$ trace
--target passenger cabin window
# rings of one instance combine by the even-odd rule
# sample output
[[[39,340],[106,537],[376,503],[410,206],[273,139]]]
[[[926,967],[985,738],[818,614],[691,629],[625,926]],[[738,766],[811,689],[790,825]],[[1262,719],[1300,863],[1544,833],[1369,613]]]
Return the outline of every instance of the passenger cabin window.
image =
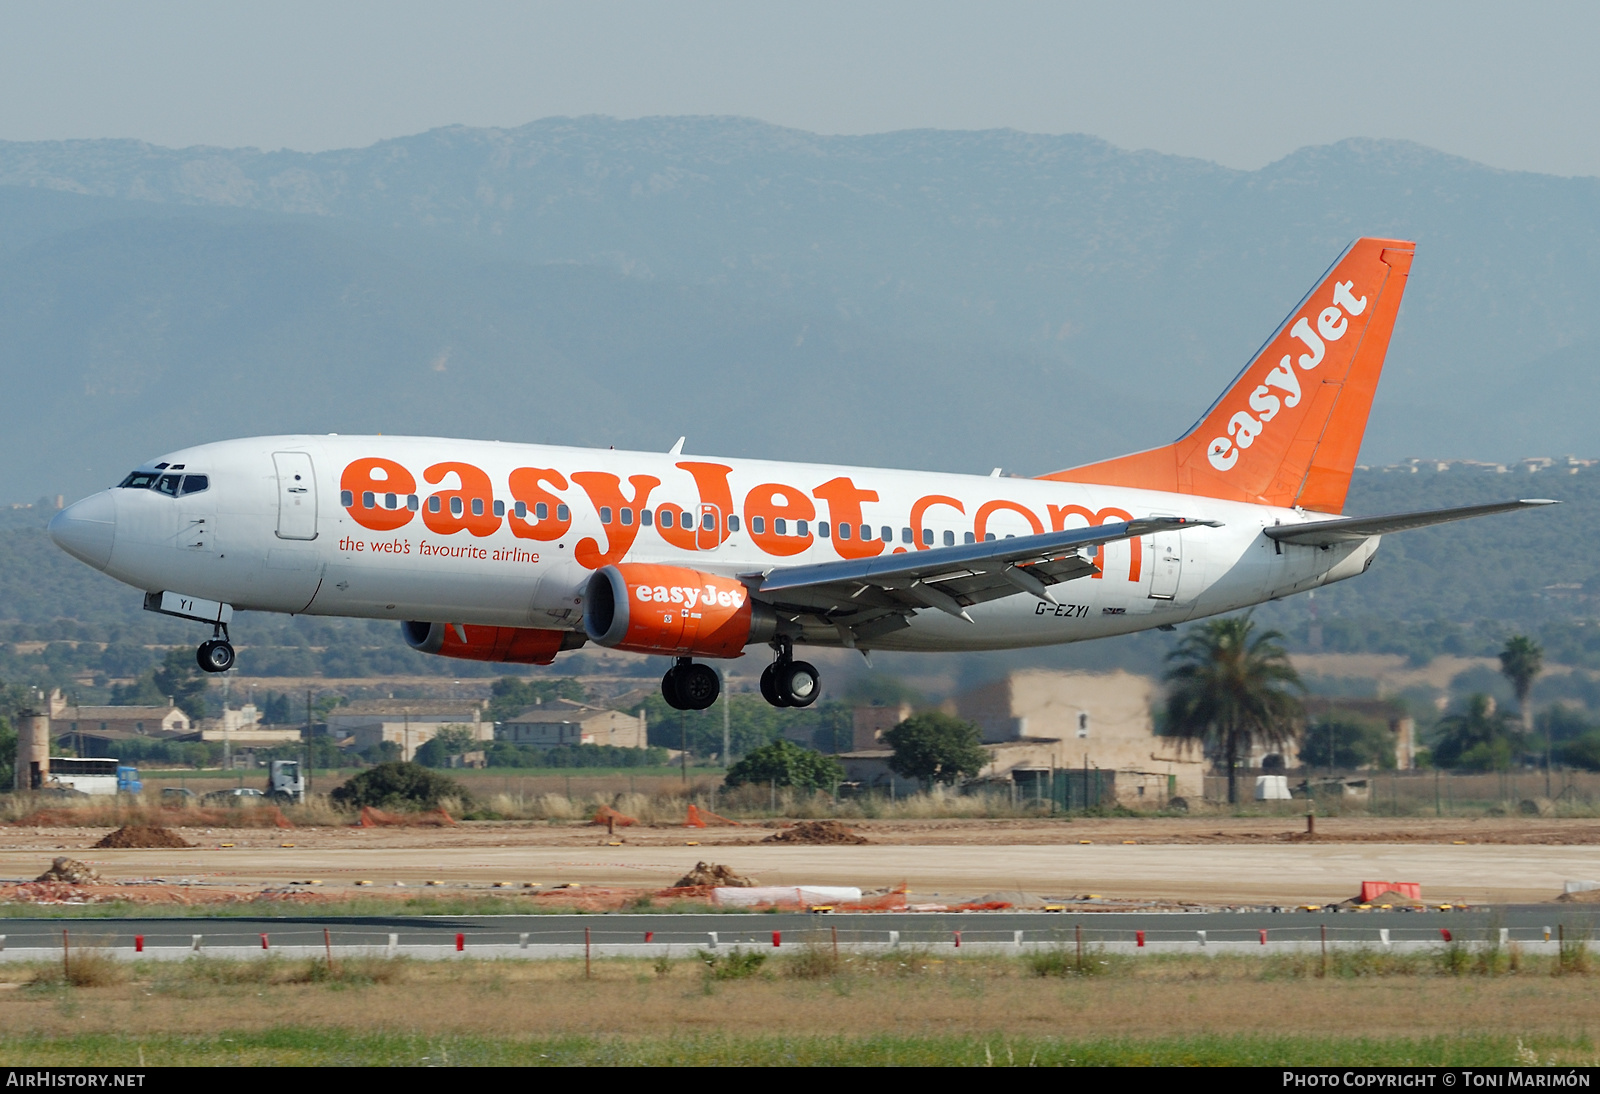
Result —
[[[932,546],[934,541],[933,538],[933,530],[924,527],[921,531],[922,541],[925,546]]]
[[[649,527],[653,525],[654,511],[647,509],[640,510],[640,522],[642,526]]]
[[[973,544],[975,541],[975,535],[971,532],[966,532],[964,535],[964,543],[969,544]],[[947,544],[949,541],[947,533]]]
[[[516,517],[520,519],[525,519],[527,514],[527,504],[521,501],[517,501],[514,506],[514,512]]]
[[[765,528],[765,521],[763,517],[759,516],[751,517],[751,526],[754,534],[764,534]]]
[[[818,522],[817,533],[821,538],[829,538],[831,526],[829,522],[823,521]],[[848,538],[847,529],[841,525],[840,538]]]
[[[209,485],[208,476],[191,474],[185,476],[181,490],[181,497],[205,491]]]
[[[953,546],[955,542],[955,538],[953,530],[946,530],[943,534],[943,541],[945,546]]]
[[[680,526],[685,529],[693,529],[696,523],[694,515],[689,512],[685,511],[680,514]]]
[[[612,511],[610,507],[601,507],[599,511],[600,519],[603,525],[610,525],[612,522]]]
[[[472,514],[475,516],[483,516],[485,510],[484,501],[482,498],[472,498]]]
[[[634,525],[634,511],[630,508],[623,508],[619,511],[620,521],[625,528]]]
[[[702,514],[702,526],[703,530],[712,531],[716,531],[718,524],[717,514],[708,512]]]
[[[841,523],[839,527],[839,539],[848,541],[851,537],[851,529],[849,525]],[[820,533],[822,528],[826,528],[826,524],[822,524],[818,526]]]
[[[787,522],[785,518],[775,518],[773,523],[774,527],[774,534],[783,536],[788,534],[787,526]]]
[[[556,511],[558,520],[565,521],[570,518],[570,511],[568,506],[564,504],[558,504]]]
[[[731,532],[738,532],[740,529],[740,520],[738,516],[730,514],[727,521],[728,529]]]
[[[413,512],[419,511],[420,506],[419,497],[414,494],[409,494],[406,500],[407,509]]]
[[[673,511],[663,508],[659,514],[659,526],[665,528],[672,528],[675,524]]]
[[[497,499],[493,504],[493,514],[497,517],[503,517],[505,514],[505,503]]]
[[[908,527],[902,528],[902,542],[906,544],[910,544],[914,543],[913,530]]]
[[[863,541],[869,541],[873,538],[871,525],[864,524],[860,526],[860,539]]]
[[[886,543],[893,543],[893,531],[891,527],[887,526],[880,528],[882,541]]]
[[[549,512],[547,503],[536,503],[535,510],[536,519],[541,520],[548,519]]]
[[[435,495],[429,497],[427,507],[429,512],[433,513],[437,513],[441,512],[441,502],[439,496]]]
[[[452,497],[450,500],[450,511],[452,516],[459,517],[464,516],[464,505],[463,500],[459,497]]]
[[[797,537],[804,537],[808,535],[808,521],[803,519],[796,520],[796,531],[795,533]]]
[[[371,491],[365,491],[362,495],[362,508],[367,509],[372,509],[376,507],[375,494]]]
[[[352,491],[348,490],[342,490],[340,497],[340,505],[346,508],[350,508],[354,506],[354,495]]]
[[[394,493],[387,493],[385,496],[384,509],[394,510],[399,508],[399,501],[398,496]]]

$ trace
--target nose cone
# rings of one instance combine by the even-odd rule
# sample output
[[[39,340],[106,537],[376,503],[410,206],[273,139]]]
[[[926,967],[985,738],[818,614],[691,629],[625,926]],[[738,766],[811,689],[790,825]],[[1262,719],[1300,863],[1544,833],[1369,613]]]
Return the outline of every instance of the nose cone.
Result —
[[[108,490],[92,495],[65,508],[49,522],[48,533],[59,548],[101,571],[108,565],[113,551],[116,525],[116,500],[113,492]]]

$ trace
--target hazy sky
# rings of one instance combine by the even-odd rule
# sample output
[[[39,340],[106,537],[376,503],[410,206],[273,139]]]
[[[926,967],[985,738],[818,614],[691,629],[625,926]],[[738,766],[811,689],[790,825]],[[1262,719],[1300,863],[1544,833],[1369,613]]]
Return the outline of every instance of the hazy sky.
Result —
[[[1600,176],[1600,4],[1350,2],[1157,4],[807,2],[803,3],[344,3],[77,3],[0,3],[0,140],[131,137],[171,146],[207,144],[314,150],[361,145],[450,123],[509,127],[550,115],[736,114],[819,132],[859,133],[923,127],[1090,133],[1122,146],[1197,156],[1238,167],[1258,167],[1302,146],[1357,136],[1407,138],[1498,167]]]

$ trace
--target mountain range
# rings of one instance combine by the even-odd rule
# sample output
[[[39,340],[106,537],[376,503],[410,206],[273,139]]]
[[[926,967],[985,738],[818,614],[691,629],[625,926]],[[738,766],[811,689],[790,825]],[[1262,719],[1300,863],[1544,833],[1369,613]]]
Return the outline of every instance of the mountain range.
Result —
[[[446,128],[357,149],[311,154],[211,148],[166,149],[131,141],[0,142],[0,368],[11,413],[0,461],[9,501],[88,493],[158,452],[209,439],[274,432],[421,433],[662,450],[686,433],[690,452],[986,472],[993,466],[1031,475],[1163,442],[1184,431],[1354,236],[1415,238],[1419,251],[1362,456],[1370,464],[1416,455],[1492,458],[1596,452],[1591,410],[1600,394],[1600,181],[1500,171],[1404,142],[1356,140],[1302,150],[1255,172],[1111,145],[1093,138],[997,131],[818,136],[742,118],[548,118],[513,130]]]

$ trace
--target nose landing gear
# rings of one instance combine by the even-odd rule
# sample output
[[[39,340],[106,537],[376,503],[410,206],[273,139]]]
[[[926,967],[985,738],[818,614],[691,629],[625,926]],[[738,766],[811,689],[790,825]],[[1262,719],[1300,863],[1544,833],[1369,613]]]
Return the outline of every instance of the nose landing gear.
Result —
[[[808,662],[792,660],[792,639],[780,637],[775,641],[778,656],[763,672],[760,679],[761,694],[771,705],[779,707],[806,707],[815,702],[821,695],[820,677],[817,669]]]
[[[209,673],[219,673],[227,671],[232,668],[235,662],[235,652],[228,637],[226,626],[220,623],[215,624],[213,638],[202,643],[198,648],[196,656],[199,667]]]
[[[689,658],[679,658],[674,665],[662,678],[662,695],[669,706],[679,710],[704,710],[713,705],[720,694],[720,680],[716,671],[704,664],[696,664]]]

